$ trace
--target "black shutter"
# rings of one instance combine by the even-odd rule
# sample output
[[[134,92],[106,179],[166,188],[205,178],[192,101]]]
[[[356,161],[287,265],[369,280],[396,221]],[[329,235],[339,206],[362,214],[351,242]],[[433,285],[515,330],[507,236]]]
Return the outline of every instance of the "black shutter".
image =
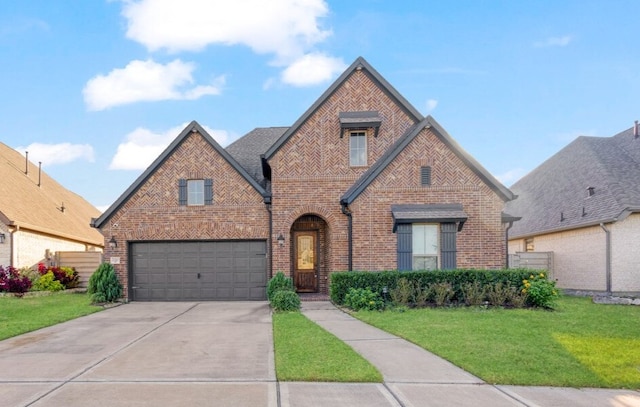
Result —
[[[427,186],[431,185],[431,167],[429,166],[422,166],[421,169],[420,175],[421,179],[421,185],[423,186]]]
[[[457,228],[456,223],[443,223],[440,225],[441,233],[441,269],[453,269],[457,268],[456,255],[457,250],[456,246]]]
[[[184,206],[182,205],[187,205],[187,180],[185,179],[179,179],[179,205]]]
[[[412,270],[412,224],[398,224],[396,229],[397,237],[397,264],[398,270],[404,271],[408,271]]]
[[[213,180],[211,179],[205,179],[204,182],[204,201],[205,205],[212,205],[213,203]]]

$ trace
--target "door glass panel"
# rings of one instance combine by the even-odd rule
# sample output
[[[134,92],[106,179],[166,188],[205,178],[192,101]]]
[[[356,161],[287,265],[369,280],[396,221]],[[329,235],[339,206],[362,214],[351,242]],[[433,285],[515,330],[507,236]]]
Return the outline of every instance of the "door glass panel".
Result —
[[[297,254],[297,268],[300,270],[309,270],[314,269],[314,257],[313,236],[298,236],[297,247],[298,247]]]

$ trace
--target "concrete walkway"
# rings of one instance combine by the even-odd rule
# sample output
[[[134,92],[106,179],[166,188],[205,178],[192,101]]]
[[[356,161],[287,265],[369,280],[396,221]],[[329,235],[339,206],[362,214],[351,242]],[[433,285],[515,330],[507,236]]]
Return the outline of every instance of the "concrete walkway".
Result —
[[[333,406],[337,405],[362,406],[472,406],[476,407],[527,406],[553,407],[557,406],[594,407],[608,406],[615,407],[640,407],[640,392],[617,390],[507,386],[491,385],[448,362],[404,340],[361,322],[336,308],[329,301],[303,302],[303,314],[348,344],[377,367],[383,375],[384,383],[380,385],[372,384],[328,384],[306,383],[279,383],[282,406]]]
[[[135,302],[5,340],[0,342],[0,407],[123,407],[216,406],[315,407],[356,406],[378,407],[449,406],[499,407],[504,406],[579,406],[640,407],[639,392],[502,386],[492,386],[447,362],[403,340],[367,325],[338,310],[330,302],[303,302],[303,314],[343,340],[378,367],[384,377],[384,383],[318,383],[276,382],[270,306],[264,302],[145,303]]]

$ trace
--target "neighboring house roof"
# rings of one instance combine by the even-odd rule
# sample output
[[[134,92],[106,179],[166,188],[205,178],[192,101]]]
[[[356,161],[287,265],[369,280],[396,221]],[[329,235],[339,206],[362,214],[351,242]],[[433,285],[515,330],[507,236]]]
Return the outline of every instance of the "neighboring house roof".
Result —
[[[640,138],[635,136],[631,128],[611,137],[579,137],[520,180],[511,187],[512,191],[519,195],[518,199],[507,204],[506,210],[511,214],[523,217],[510,229],[510,238],[523,237],[623,220],[630,213],[640,211]]]
[[[422,121],[423,117],[413,106],[362,57],[358,57],[345,71],[295,123],[266,151],[265,157],[268,161],[282,146],[323,104],[327,100],[331,97],[336,90],[356,71],[363,71],[393,100],[416,122]]]
[[[267,128],[257,128],[253,130],[226,147],[226,151],[260,184],[265,188],[266,182],[263,174],[261,157],[286,131],[290,127],[271,127]]]
[[[99,215],[100,211],[80,196],[66,189],[43,171],[33,164],[27,161],[26,157],[4,144],[0,143],[0,205],[0,221],[11,227],[28,229],[33,231],[83,243],[99,246],[103,246],[104,240],[100,232],[90,227],[91,218]]]
[[[165,161],[182,142],[193,132],[199,133],[211,146],[219,154],[251,185],[263,196],[266,198],[267,194],[263,186],[261,186],[233,156],[219,145],[196,121],[192,121],[160,155],[112,205],[98,218],[92,220],[91,226],[98,228],[114,214],[128,199],[133,194],[144,184],[147,180]]]
[[[429,116],[424,120],[408,129],[406,133],[396,141],[392,147],[377,161],[345,192],[341,198],[341,203],[348,205],[352,203],[368,186],[397,156],[423,129],[430,128],[437,137],[445,144],[478,176],[505,201],[513,200],[516,196],[496,179],[468,153],[437,123],[433,117]]]

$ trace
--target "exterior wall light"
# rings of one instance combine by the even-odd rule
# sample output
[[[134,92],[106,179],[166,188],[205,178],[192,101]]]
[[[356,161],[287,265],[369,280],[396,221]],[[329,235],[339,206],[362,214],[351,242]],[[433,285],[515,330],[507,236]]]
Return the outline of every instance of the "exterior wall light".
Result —
[[[4,244],[5,242],[6,237],[5,233],[0,233],[0,244]]]
[[[117,248],[117,242],[114,236],[112,236],[108,243],[110,248],[113,249]]]
[[[277,238],[278,245],[281,247],[284,246],[285,240],[285,238],[282,233],[280,233]]]

